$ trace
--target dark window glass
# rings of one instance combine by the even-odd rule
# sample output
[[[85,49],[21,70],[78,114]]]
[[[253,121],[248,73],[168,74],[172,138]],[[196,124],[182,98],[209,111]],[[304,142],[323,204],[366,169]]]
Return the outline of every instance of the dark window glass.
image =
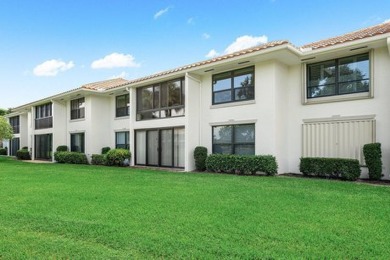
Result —
[[[74,133],[76,134],[71,134],[71,151],[73,152],[77,152],[84,153],[85,151],[85,134],[83,133]]]
[[[20,117],[18,116],[13,117],[9,118],[9,122],[13,130],[13,133],[16,134],[20,133]]]
[[[115,137],[116,144],[116,148],[129,149],[129,132],[125,131],[127,132],[116,132]]]
[[[83,97],[84,98],[74,99],[76,100],[71,100],[71,119],[78,119],[85,118],[85,98]]]
[[[53,123],[52,122],[52,103],[48,103],[43,105],[37,106],[35,108],[35,129],[38,129],[51,128]]]
[[[213,95],[213,104],[225,103],[238,101],[249,100],[254,100],[254,67],[249,67],[243,69],[232,71],[226,72],[219,74],[213,75],[212,83]]]
[[[213,153],[230,154],[244,154],[251,155],[255,154],[255,124],[244,124],[242,125],[233,125],[217,126],[213,127]]]
[[[158,118],[162,118],[180,116],[184,115],[185,112],[184,107],[185,103],[184,86],[184,80],[180,79],[161,83],[153,86],[144,87],[137,89],[137,120],[142,120]]]
[[[126,95],[117,96],[116,99],[116,117],[121,117],[130,115],[129,114],[129,107],[130,109],[129,102],[129,94],[124,94]]]
[[[338,59],[307,65],[307,97],[312,98],[328,96],[349,94],[369,91],[369,81],[370,77],[369,66],[369,55],[368,53],[359,55]]]

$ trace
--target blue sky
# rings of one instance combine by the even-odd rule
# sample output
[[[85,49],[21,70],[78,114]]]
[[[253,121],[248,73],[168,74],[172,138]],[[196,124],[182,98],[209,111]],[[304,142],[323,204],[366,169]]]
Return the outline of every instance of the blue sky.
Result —
[[[342,0],[335,1],[239,0],[220,1],[214,0],[200,0],[194,1],[174,0],[170,1],[90,0],[0,0],[0,108],[14,107],[78,87],[84,84],[120,76],[128,79],[132,79],[202,60],[255,44],[276,40],[288,40],[298,46],[380,23],[390,19],[390,1],[356,1]]]

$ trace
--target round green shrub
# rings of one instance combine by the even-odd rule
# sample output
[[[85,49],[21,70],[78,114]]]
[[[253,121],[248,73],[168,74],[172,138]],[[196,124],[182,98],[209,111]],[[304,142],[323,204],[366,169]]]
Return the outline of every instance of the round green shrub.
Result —
[[[16,153],[16,156],[18,160],[31,160],[31,157],[29,151],[26,149],[20,149],[22,150],[18,150]]]
[[[131,157],[131,153],[127,150],[118,148],[120,149],[114,149],[107,152],[106,157],[106,165],[111,166],[126,166],[126,163],[128,166],[128,159],[129,161]],[[126,162],[127,160],[127,164]]]
[[[65,152],[69,151],[68,146],[64,145],[61,145],[57,147],[56,150],[58,152]]]
[[[101,153],[102,155],[103,153],[103,155],[108,153],[111,149],[110,147],[103,147]]]
[[[106,163],[106,155],[98,154],[92,154],[91,160],[91,164],[96,165],[105,165]]]
[[[197,146],[194,151],[195,166],[197,171],[202,171],[206,170],[207,149],[208,148],[201,146]]]
[[[368,168],[368,170],[369,178],[373,180],[380,180],[382,177],[382,159],[381,144],[379,143],[373,143],[369,144],[365,144],[363,147],[363,152],[366,164]]]
[[[58,163],[77,164],[88,164],[88,161],[86,156],[84,153],[74,152],[70,152],[65,151],[61,152],[55,152],[54,154],[54,158]]]
[[[0,148],[0,155],[7,155],[7,147],[3,147],[5,148]]]

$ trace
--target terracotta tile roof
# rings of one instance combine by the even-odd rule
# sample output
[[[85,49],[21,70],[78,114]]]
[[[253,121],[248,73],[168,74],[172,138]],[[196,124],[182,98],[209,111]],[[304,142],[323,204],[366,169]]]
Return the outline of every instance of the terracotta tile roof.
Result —
[[[162,76],[189,69],[217,62],[224,60],[227,60],[236,57],[251,53],[260,51],[274,47],[286,44],[289,44],[289,42],[285,40],[280,40],[282,41],[275,41],[260,45],[250,48],[242,50],[229,54],[228,54],[210,59],[203,61],[194,63],[173,69],[157,73],[144,77],[136,79],[129,81],[129,84],[134,83],[135,83]]]
[[[81,86],[80,89],[86,89],[98,91],[102,91],[118,87],[120,87],[129,83],[129,81],[122,78],[118,78],[114,79],[96,82],[86,84]]]
[[[390,33],[390,22],[386,22],[380,24],[359,30],[339,36],[333,37],[328,39],[322,40],[308,44],[305,45],[300,48],[306,48],[317,49],[335,45],[344,43],[365,38],[376,36],[382,34]]]

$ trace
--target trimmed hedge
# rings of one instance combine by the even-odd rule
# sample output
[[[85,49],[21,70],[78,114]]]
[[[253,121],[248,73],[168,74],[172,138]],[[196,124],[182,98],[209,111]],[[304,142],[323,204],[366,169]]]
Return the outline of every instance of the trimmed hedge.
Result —
[[[22,147],[21,150],[28,150],[28,147],[26,146],[24,147]]]
[[[382,177],[382,159],[381,144],[379,143],[372,143],[370,144],[365,144],[363,147],[363,152],[366,164],[368,168],[369,179],[376,180],[380,180]]]
[[[206,162],[206,166],[207,170],[215,172],[229,173],[244,174],[254,174],[257,172],[263,172],[269,175],[276,175],[278,167],[275,156],[269,155],[236,155],[216,154],[212,154],[207,157]]]
[[[111,166],[124,166],[128,165],[128,159],[129,161],[131,157],[131,153],[127,150],[118,148],[120,149],[114,149],[107,152],[106,157],[106,165]],[[127,160],[127,164],[126,162]]]
[[[339,178],[352,181],[358,179],[361,173],[360,165],[358,160],[354,159],[332,158],[310,157],[300,158],[300,170],[303,174],[307,176],[330,177]]]
[[[110,147],[103,147],[101,153],[103,155],[108,153],[111,149]]]
[[[65,152],[69,151],[68,146],[66,145],[61,145],[57,147],[56,150],[58,152]]]
[[[102,154],[92,154],[91,163],[91,164],[96,165],[105,165],[106,163],[106,156]]]
[[[0,148],[0,155],[7,155],[7,147],[3,147],[5,148]]]
[[[206,167],[207,152],[207,148],[202,146],[197,146],[194,151],[194,155],[195,163],[196,170],[201,171],[205,171]]]
[[[31,157],[29,152],[28,149],[20,149],[22,150],[18,150],[16,153],[16,158],[19,160],[31,160]]]
[[[62,151],[60,152],[55,152],[54,155],[54,159],[59,163],[78,164],[88,164],[88,161],[86,156],[84,153],[72,152]]]

